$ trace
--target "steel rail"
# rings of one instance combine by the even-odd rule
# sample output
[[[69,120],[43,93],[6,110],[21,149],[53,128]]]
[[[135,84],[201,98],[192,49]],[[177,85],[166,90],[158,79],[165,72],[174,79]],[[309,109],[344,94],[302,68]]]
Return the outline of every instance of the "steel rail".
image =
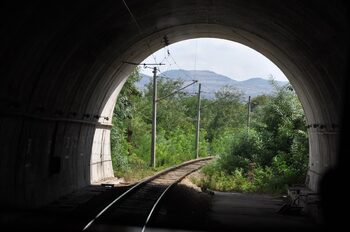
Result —
[[[177,184],[187,176],[202,167],[199,167],[199,168],[191,170],[191,171],[187,173],[167,187],[159,197],[155,203],[154,204],[145,222],[141,232],[144,232],[150,221],[152,216],[156,209],[159,205],[159,204],[163,199],[163,198],[168,191],[169,190]]]
[[[115,205],[120,202],[124,199],[127,199],[127,197],[138,189],[156,179],[161,176],[191,164],[207,160],[210,160],[214,158],[212,157],[204,157],[206,158],[201,158],[188,161],[183,163],[169,168],[159,172],[152,176],[143,179],[135,185],[119,196],[108,205],[102,210],[84,227],[82,231],[84,231],[88,230],[95,221],[99,218],[109,209],[113,206],[117,206]],[[191,170],[185,174],[183,175],[168,186],[166,188],[158,198],[149,213],[142,229],[142,231],[145,231],[146,227],[148,224],[155,210],[158,206],[159,203],[171,187],[172,187],[179,182],[188,175],[202,167],[198,167],[198,168]]]

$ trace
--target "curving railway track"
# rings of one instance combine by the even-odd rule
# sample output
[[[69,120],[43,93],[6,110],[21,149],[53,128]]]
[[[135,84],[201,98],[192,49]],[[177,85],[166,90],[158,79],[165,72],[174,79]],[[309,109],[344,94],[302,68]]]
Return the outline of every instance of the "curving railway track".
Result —
[[[213,159],[213,156],[199,159],[192,160],[171,168],[165,170],[157,174],[138,183],[114,200],[83,228],[83,231],[108,231],[114,229],[131,227],[140,231],[145,231],[156,211],[161,201],[168,191],[170,189],[188,175],[199,169]]]

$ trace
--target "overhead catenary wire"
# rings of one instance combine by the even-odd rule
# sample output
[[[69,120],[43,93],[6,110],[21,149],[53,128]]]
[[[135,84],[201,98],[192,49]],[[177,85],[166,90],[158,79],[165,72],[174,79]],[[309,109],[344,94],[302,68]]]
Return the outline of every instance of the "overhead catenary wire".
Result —
[[[175,60],[175,58],[173,57],[171,53],[169,53],[169,56],[177,67],[178,67],[179,71],[181,72],[186,76],[192,79],[194,78],[192,77],[185,72],[184,71],[177,63]]]
[[[159,73],[158,77],[164,77],[170,79],[174,79],[168,76],[163,72],[161,71],[159,67],[156,69],[160,72]]]
[[[125,0],[122,0],[128,12],[135,24],[138,30],[140,36],[141,35],[143,34],[141,27],[136,18],[127,4]],[[155,62],[156,63],[158,63],[156,57],[154,55],[152,49],[151,51],[151,47],[149,41],[146,40],[146,45],[147,47],[150,51],[152,55]]]
[[[169,48],[168,50],[167,48],[167,56],[164,57],[162,63],[164,60],[168,61],[169,66],[170,64],[170,63],[168,59],[170,57],[174,64],[178,67],[179,71],[183,73],[186,76],[193,80],[194,78],[186,73],[177,63],[175,60],[175,59],[170,52]],[[158,70],[161,76],[162,76],[169,79],[174,79],[168,76],[163,72],[161,71],[159,67],[158,66]]]
[[[140,26],[135,17],[131,11],[129,7],[125,1],[126,0],[122,0],[126,8],[133,20],[136,25],[140,35],[142,34],[142,31]]]
[[[153,52],[152,53],[151,47],[149,41],[146,40],[146,45],[148,49],[149,49],[156,64],[158,65],[166,60],[168,61],[169,56],[170,57],[174,63],[183,74],[192,79],[194,78],[192,77],[185,72],[183,70],[178,64],[175,60],[175,59],[170,52],[168,48],[167,51],[167,56],[164,56],[162,62],[157,62],[157,59]],[[124,5],[132,19],[136,26],[140,36],[141,35],[144,34],[143,33],[140,25],[133,13],[128,5],[125,0],[122,0]],[[169,41],[167,37],[168,36],[164,36],[162,41],[166,46],[166,48],[169,44]],[[157,70],[161,73],[162,73],[160,69]],[[144,68],[146,65],[147,64],[143,64]],[[130,63],[132,63],[133,62],[128,62]],[[123,62],[126,63],[128,63],[127,62]],[[169,64],[171,63],[169,62],[168,62]]]
[[[170,53],[168,46],[168,40],[166,44],[165,42],[165,46],[163,48],[164,53],[164,57],[162,61],[163,62],[166,60],[169,65],[170,66],[171,66],[170,62],[168,60]]]

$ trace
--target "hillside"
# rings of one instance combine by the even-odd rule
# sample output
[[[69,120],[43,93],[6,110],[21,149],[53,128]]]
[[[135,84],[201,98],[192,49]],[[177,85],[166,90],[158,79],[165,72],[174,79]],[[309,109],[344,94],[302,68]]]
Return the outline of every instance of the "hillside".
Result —
[[[246,80],[242,81],[238,81],[230,78],[226,76],[218,74],[214,72],[206,70],[170,70],[163,73],[163,78],[178,79],[182,79],[187,83],[193,80],[198,80],[202,85],[202,96],[205,98],[213,98],[216,92],[222,87],[226,85],[233,86],[240,90],[244,93],[245,97],[250,96],[254,97],[263,94],[270,94],[273,92],[273,88],[270,83],[270,81],[262,78],[256,77]],[[142,78],[137,84],[137,88],[143,89],[146,84],[151,80],[151,77],[141,73]],[[187,89],[188,92],[194,92],[196,91],[192,86]],[[278,85],[282,85],[289,83],[277,81]]]

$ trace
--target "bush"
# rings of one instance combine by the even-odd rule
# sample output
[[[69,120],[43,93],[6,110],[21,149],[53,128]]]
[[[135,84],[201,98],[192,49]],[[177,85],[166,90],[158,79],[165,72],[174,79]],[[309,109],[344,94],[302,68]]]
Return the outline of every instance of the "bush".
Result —
[[[262,146],[261,140],[255,130],[250,129],[249,132],[246,130],[241,130],[234,134],[233,140],[232,140],[229,152],[220,154],[218,161],[221,169],[227,173],[231,172],[238,168],[242,169],[245,174],[248,170],[249,163],[251,163],[254,158],[258,156],[261,150]]]
[[[308,159],[308,140],[305,125],[305,118],[300,104],[294,92],[291,92],[288,87],[278,87],[275,96],[266,97],[261,102],[266,105],[255,106],[256,112],[253,112],[254,118],[252,126],[249,131],[240,129],[231,134],[224,133],[211,144],[211,148],[219,153],[217,161],[213,164],[203,169],[205,176],[204,180],[198,182],[206,187],[223,191],[238,191],[280,193],[286,191],[287,186],[294,184],[300,184],[304,183],[307,169]]]

